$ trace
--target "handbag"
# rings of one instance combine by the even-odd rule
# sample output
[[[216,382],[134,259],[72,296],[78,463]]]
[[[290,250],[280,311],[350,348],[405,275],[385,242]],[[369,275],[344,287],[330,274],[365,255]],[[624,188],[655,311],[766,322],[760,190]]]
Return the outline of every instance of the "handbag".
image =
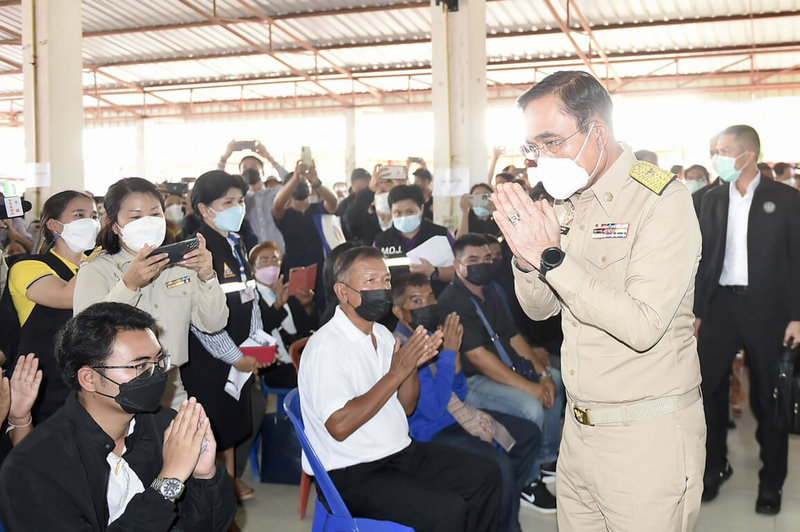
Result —
[[[479,303],[473,297],[469,297],[475,307],[476,311],[493,343],[499,357],[503,362],[507,366],[520,375],[533,382],[539,382],[539,377],[531,361],[521,356],[512,349],[512,356],[510,357],[499,338],[489,323]]]
[[[301,449],[298,437],[288,415],[284,412],[267,414],[262,423],[262,458],[260,472],[260,478],[261,482],[295,485],[300,484],[302,470],[301,461]]]
[[[778,430],[794,434],[800,434],[800,362],[798,349],[792,349],[793,339],[790,339],[783,351],[778,361],[776,384],[773,391],[774,405],[774,423]]]

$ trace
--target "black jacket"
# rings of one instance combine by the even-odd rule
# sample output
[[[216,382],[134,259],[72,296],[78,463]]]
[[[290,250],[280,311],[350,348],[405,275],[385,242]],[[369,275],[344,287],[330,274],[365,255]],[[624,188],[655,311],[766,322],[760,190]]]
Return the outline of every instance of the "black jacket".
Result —
[[[345,198],[340,206],[338,212],[342,220],[343,229],[348,240],[356,240],[360,245],[371,246],[375,238],[381,231],[377,217],[372,206],[374,199],[374,192],[368,189],[364,189]]]
[[[748,281],[747,304],[754,317],[759,319],[800,320],[800,193],[793,188],[775,181],[762,179],[755,190],[749,214],[747,238],[748,266]],[[698,318],[705,318],[712,298],[719,285],[725,255],[730,185],[726,184],[708,190],[702,197],[699,219],[703,242],[701,259],[696,279],[694,312]]]
[[[46,530],[75,531],[224,531],[233,521],[237,508],[230,481],[223,466],[218,462],[216,476],[210,480],[187,479],[185,492],[177,504],[166,500],[149,486],[161,470],[163,463],[163,433],[176,413],[165,407],[154,414],[136,414],[134,432],[127,437],[125,458],[146,489],[132,498],[123,514],[109,525],[108,520],[107,492],[109,469],[106,457],[114,447],[114,440],[106,434],[78,401],[77,395],[73,393],[62,408],[36,429],[9,455],[0,471],[0,520],[8,531],[42,531]]]

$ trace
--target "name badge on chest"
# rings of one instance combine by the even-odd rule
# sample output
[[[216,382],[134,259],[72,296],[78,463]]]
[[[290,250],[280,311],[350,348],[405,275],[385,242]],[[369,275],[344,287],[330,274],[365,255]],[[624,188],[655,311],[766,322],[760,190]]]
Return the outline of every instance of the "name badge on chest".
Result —
[[[604,224],[595,224],[592,234],[592,239],[606,239],[627,238],[630,223],[606,223]]]
[[[241,303],[244,304],[253,301],[255,298],[255,288],[248,286],[247,287],[239,291]]]

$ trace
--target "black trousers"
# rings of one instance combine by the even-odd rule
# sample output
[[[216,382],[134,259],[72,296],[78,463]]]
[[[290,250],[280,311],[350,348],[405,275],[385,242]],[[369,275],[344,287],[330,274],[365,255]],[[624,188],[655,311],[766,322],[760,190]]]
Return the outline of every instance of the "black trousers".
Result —
[[[698,349],[701,367],[705,414],[707,425],[707,441],[706,476],[715,475],[724,467],[727,453],[726,437],[729,412],[729,393],[732,364],[736,352],[743,346],[746,351],[746,360],[750,370],[750,404],[757,421],[756,438],[760,446],[760,457],[763,465],[759,473],[761,486],[772,489],[781,488],[787,475],[788,433],[777,431],[772,420],[774,399],[772,395],[776,380],[777,361],[782,350],[783,337],[788,321],[777,319],[767,320],[753,312],[746,293],[737,293],[728,288],[719,287],[711,300],[708,315],[703,321],[699,332]]]
[[[330,476],[353,516],[392,521],[412,527],[418,532],[464,532],[497,531],[499,523],[500,490],[500,470],[495,462],[480,455],[448,446],[413,441],[404,450],[377,461],[329,471]]]

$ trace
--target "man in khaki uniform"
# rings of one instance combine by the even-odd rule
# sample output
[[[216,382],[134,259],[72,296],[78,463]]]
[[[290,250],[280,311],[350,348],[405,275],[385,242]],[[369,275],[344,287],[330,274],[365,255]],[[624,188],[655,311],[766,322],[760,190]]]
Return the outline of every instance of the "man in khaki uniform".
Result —
[[[700,374],[693,328],[694,279],[700,257],[700,234],[689,191],[673,175],[645,162],[637,162],[631,150],[615,141],[611,123],[612,105],[608,93],[592,76],[581,72],[558,72],[546,78],[518,99],[526,120],[525,156],[539,164],[531,172],[557,200],[553,208],[545,201],[534,203],[517,184],[499,185],[494,200],[498,211],[494,216],[515,255],[516,291],[523,309],[533,320],[543,320],[562,311],[562,373],[568,396],[566,418],[557,472],[559,530],[677,531],[694,529],[699,513],[704,461],[705,423],[699,390]]]

